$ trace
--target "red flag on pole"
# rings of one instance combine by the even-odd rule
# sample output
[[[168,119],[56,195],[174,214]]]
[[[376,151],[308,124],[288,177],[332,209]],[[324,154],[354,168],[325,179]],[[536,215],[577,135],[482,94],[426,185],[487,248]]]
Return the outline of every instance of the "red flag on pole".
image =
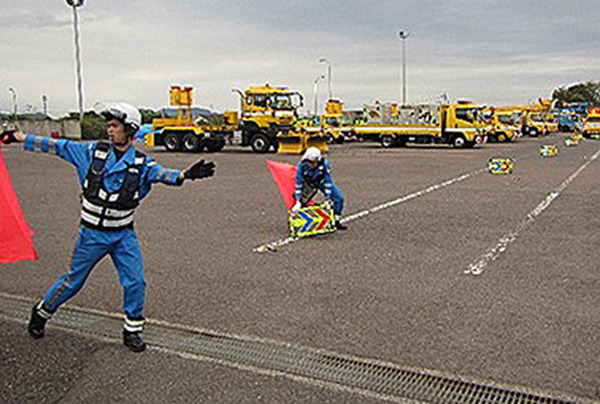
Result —
[[[294,196],[297,167],[291,164],[278,162],[270,160],[266,160],[266,162],[275,182],[286,205],[287,209],[291,209],[295,202]]]
[[[3,152],[0,145],[0,263],[14,263],[23,260],[37,260],[38,258],[33,245],[32,236],[32,232],[26,222],[6,168],[3,156]]]

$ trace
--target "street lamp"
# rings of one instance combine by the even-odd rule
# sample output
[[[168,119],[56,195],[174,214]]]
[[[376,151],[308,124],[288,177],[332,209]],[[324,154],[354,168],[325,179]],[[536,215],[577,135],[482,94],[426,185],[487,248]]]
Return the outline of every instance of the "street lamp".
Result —
[[[9,87],[8,90],[12,95],[13,103],[13,115],[16,120],[17,112],[17,94],[13,87]]]
[[[80,44],[78,24],[78,19],[77,8],[84,5],[84,0],[66,0],[66,2],[73,10],[74,32],[75,51],[76,61],[77,85],[78,92],[79,110],[79,116],[80,128],[82,123],[83,115],[83,95],[82,72],[80,50]]]
[[[410,32],[400,31],[399,36],[402,42],[402,95],[403,105],[406,106],[406,39],[410,36]]]
[[[319,80],[325,79],[325,75],[319,75],[321,76],[317,76],[314,80],[314,101],[313,106],[314,104],[314,114],[317,115],[318,113],[318,84]]]
[[[320,58],[319,61],[321,63],[327,63],[328,67],[327,73],[328,85],[329,99],[333,99],[332,90],[331,76],[332,70],[332,65],[330,61],[328,59],[324,58]]]

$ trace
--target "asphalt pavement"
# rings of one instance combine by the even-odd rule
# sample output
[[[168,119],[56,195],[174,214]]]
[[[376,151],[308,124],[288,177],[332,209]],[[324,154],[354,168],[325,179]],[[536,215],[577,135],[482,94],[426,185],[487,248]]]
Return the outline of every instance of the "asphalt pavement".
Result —
[[[590,160],[600,149],[600,142],[584,141],[579,147],[565,148],[562,133],[540,138],[522,138],[507,144],[486,144],[479,148],[458,150],[442,146],[383,149],[375,143],[334,144],[329,155],[335,181],[346,197],[347,216],[470,174],[468,177],[349,222],[347,231],[296,242],[265,254],[252,252],[256,246],[287,237],[286,211],[264,160],[295,162],[298,156],[259,155],[235,146],[214,154],[195,155],[144,148],[151,157],[168,167],[185,168],[201,157],[217,163],[216,177],[175,188],[157,185],[136,213],[136,229],[143,249],[147,287],[146,314],[154,319],[223,332],[290,343],[485,380],[600,400],[599,287],[600,159]],[[30,385],[43,386],[43,402],[118,401],[132,393],[142,401],[155,402],[380,402],[374,397],[184,358],[155,351],[133,356],[121,346],[51,329],[43,341],[29,341],[21,323],[0,322],[3,366],[0,397],[3,402],[34,401]],[[4,149],[6,163],[26,218],[33,230],[39,261],[1,266],[0,292],[38,299],[68,267],[78,225],[80,191],[74,169],[56,157],[25,152],[17,144]],[[111,262],[105,259],[93,272],[83,290],[70,302],[74,305],[114,313],[120,312],[122,291]],[[515,158],[515,173],[503,176],[490,175],[484,169],[493,155]],[[466,272],[491,248],[506,241],[507,245],[477,276]],[[539,156],[541,144],[558,144],[560,153],[551,159]],[[543,204],[553,192],[558,192],[548,205]]]

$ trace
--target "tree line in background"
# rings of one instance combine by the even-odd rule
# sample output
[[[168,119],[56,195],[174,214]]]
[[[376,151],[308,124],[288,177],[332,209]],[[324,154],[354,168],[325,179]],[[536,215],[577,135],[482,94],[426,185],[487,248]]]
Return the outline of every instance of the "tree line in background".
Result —
[[[577,83],[567,87],[559,87],[553,91],[552,98],[556,103],[556,105],[561,106],[566,102],[588,102],[590,106],[600,107],[600,81],[586,81],[588,82]]]

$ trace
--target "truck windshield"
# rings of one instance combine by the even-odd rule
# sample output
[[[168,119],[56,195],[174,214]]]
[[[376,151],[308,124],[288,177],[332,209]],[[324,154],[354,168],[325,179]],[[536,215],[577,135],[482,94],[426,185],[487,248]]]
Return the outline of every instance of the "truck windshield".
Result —
[[[530,116],[533,121],[537,122],[541,122],[543,121],[543,117],[539,114],[533,114]]]
[[[326,125],[332,127],[339,127],[340,125],[340,119],[337,117],[327,117],[325,120]]]
[[[295,94],[274,94],[269,96],[269,105],[272,109],[281,110],[293,110],[297,108],[300,104],[298,98]]]
[[[472,123],[475,122],[484,123],[484,116],[482,108],[456,108],[456,118],[467,121]]]
[[[515,116],[511,114],[512,115],[503,115],[499,114],[498,116],[498,120],[499,122],[504,124],[511,125],[515,124]]]

